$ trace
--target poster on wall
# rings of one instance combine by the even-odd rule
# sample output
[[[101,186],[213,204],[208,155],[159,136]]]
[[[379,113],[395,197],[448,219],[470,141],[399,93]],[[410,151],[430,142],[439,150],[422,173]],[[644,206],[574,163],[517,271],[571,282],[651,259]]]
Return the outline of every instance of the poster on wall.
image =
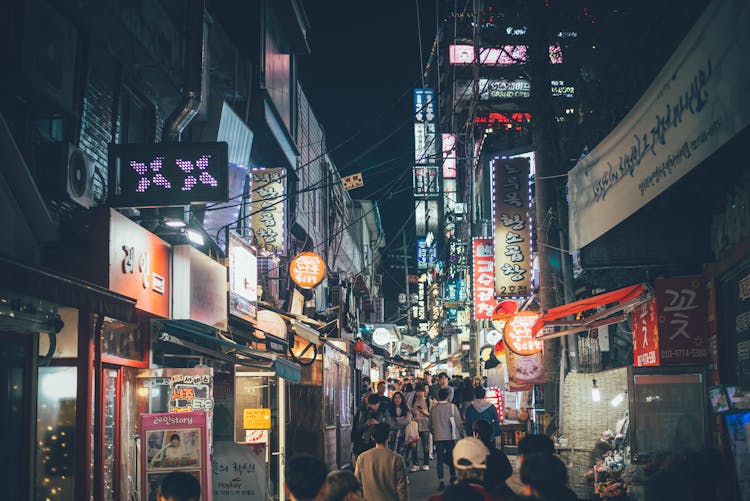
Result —
[[[531,251],[530,193],[529,188],[530,163],[528,158],[503,158],[494,160],[494,202],[493,206],[495,233],[494,247],[495,263],[495,288],[497,296],[503,298],[527,297],[531,292],[532,265]]]
[[[263,445],[252,445],[240,444],[229,441],[215,442],[214,453],[212,459],[212,489],[214,501],[266,501],[267,497],[267,447]]]
[[[526,356],[518,355],[510,350],[506,350],[507,367],[508,373],[509,386],[512,391],[528,390],[532,384],[540,384],[544,383],[544,376],[542,352]]]
[[[201,498],[208,499],[208,494],[211,490],[211,476],[209,471],[210,457],[208,438],[207,415],[203,412],[188,412],[179,414],[144,414],[140,416],[141,434],[143,442],[141,449],[141,501],[157,501],[157,495],[160,483],[172,471],[183,471],[195,476],[201,486]]]

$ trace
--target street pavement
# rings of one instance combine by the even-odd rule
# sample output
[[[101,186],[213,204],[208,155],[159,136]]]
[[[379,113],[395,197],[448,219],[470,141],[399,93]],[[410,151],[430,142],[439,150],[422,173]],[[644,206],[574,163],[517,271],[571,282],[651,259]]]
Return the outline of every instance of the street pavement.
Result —
[[[410,501],[425,501],[430,497],[441,492],[438,488],[439,484],[435,467],[436,461],[432,459],[429,471],[408,472],[409,484],[409,497]],[[447,466],[444,466],[444,480],[447,485],[450,475]]]

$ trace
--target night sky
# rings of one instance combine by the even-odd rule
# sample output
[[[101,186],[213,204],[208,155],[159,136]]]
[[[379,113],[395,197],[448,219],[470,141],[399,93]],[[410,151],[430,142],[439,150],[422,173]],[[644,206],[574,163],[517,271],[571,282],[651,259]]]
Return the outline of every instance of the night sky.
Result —
[[[300,78],[317,117],[326,131],[328,148],[333,149],[347,140],[344,145],[333,151],[332,155],[342,176],[364,171],[365,187],[349,192],[354,199],[374,199],[378,200],[388,243],[396,237],[395,246],[401,246],[401,235],[397,233],[405,221],[405,215],[413,212],[413,198],[411,194],[411,160],[413,156],[413,89],[420,78],[416,5],[414,1],[402,0],[307,0],[304,4],[311,25],[309,36],[312,54],[300,57]],[[427,57],[435,32],[435,18],[434,3],[421,1],[422,36],[423,58]],[[395,189],[384,192],[387,183],[406,171],[410,172]],[[406,228],[408,238],[413,238],[413,223]]]

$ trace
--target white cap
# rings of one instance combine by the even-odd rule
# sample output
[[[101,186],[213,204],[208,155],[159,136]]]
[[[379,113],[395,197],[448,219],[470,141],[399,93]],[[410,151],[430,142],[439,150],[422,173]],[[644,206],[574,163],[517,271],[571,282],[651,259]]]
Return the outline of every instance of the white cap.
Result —
[[[489,455],[489,451],[482,441],[474,437],[467,437],[458,441],[454,447],[453,452],[453,462],[455,467],[459,469],[471,469],[469,468],[483,469],[487,469],[487,458]]]

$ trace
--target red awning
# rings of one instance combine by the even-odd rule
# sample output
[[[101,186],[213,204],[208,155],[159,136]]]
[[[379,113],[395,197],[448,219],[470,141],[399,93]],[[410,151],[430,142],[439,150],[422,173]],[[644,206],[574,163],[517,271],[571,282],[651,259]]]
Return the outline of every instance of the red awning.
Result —
[[[645,284],[637,284],[631,286],[601,294],[549,309],[537,321],[532,330],[532,335],[536,335],[545,326],[567,326],[569,329],[541,337],[547,338],[556,337],[624,320],[622,315],[611,317],[614,313],[619,313],[626,308],[634,307],[650,298],[649,290]],[[613,304],[618,303],[617,305],[606,309],[596,314],[577,321],[570,321],[554,322],[557,320],[589,310]]]

